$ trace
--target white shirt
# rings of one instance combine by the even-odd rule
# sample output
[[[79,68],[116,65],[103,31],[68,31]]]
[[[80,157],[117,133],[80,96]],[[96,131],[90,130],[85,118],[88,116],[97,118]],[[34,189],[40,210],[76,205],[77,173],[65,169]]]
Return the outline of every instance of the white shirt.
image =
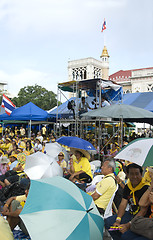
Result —
[[[102,107],[109,106],[110,106],[110,103],[109,102],[105,100],[106,101],[102,102]]]

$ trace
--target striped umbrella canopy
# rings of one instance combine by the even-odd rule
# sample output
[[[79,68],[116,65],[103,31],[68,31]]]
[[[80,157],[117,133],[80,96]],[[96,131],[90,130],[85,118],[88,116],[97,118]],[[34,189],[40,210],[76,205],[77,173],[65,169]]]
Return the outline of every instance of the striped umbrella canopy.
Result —
[[[76,240],[80,239],[87,240],[103,239],[103,230],[104,222],[97,209],[91,197],[80,189],[74,184],[68,180],[64,178],[57,176],[57,177],[45,179],[36,180],[32,180],[29,193],[24,207],[20,215],[26,226],[31,238],[34,240],[48,240],[52,239],[61,240]]]
[[[153,166],[153,138],[140,138],[132,141],[120,150],[119,153],[113,158],[126,160],[137,164],[145,167],[148,166]]]

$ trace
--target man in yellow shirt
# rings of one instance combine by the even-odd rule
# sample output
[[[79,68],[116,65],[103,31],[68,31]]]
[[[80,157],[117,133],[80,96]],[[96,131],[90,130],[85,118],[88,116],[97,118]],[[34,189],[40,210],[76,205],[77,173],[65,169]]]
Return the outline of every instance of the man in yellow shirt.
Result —
[[[103,164],[101,170],[101,172],[104,176],[104,178],[97,184],[95,192],[91,195],[98,209],[101,214],[105,214],[104,213],[109,202],[112,196],[116,190],[117,185],[116,184],[115,177],[114,173],[116,166],[114,161],[108,158]]]
[[[2,150],[7,151],[5,152],[10,151],[14,148],[13,147],[11,141],[11,139],[10,138],[6,138],[5,143],[1,145]]]
[[[77,181],[83,183],[90,183],[92,181],[93,175],[92,177],[91,167],[88,159],[90,159],[90,155],[87,151],[80,149],[76,151],[74,151],[75,155],[75,157],[70,159],[70,174],[67,178],[73,182]]]

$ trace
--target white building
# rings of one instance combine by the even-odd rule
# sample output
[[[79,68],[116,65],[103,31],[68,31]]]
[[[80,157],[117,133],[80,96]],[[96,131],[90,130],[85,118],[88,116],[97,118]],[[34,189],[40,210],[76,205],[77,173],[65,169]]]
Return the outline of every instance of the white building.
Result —
[[[113,81],[113,80],[119,84],[122,85],[124,93],[128,93],[143,92],[152,92],[153,90],[153,67],[149,67],[151,68],[145,68],[129,70],[121,70],[109,76],[109,79]]]
[[[132,88],[132,92],[152,92],[153,90],[153,67],[151,68],[144,68],[140,69],[132,70],[132,74],[130,78]]]
[[[7,89],[8,85],[9,84],[5,81],[0,81],[0,97],[3,93],[4,94],[8,97],[11,98],[15,97],[10,93],[9,93]]]
[[[100,57],[101,57],[101,61],[90,57],[77,60],[68,61],[68,81],[77,80],[75,81],[80,80],[100,78],[107,80],[109,76],[109,57],[108,52],[106,46],[104,46],[104,48]]]

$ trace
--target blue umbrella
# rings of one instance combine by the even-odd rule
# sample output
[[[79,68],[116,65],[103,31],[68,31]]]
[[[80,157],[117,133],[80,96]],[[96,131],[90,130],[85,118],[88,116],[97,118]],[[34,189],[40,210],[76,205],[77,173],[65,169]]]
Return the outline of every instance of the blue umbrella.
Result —
[[[53,178],[35,180],[31,180],[31,184],[29,193],[24,208],[21,213],[20,216],[24,222],[30,235],[33,240],[48,240],[52,239],[61,240],[76,240],[80,239],[87,240],[103,239],[103,230],[104,222],[97,209],[92,199],[93,198],[81,190],[74,184],[68,180],[58,176]]]
[[[67,137],[63,136],[56,140],[59,143],[65,145],[71,148],[74,148],[86,150],[96,150],[93,145],[89,142],[83,139],[76,137],[69,137],[71,136]]]

